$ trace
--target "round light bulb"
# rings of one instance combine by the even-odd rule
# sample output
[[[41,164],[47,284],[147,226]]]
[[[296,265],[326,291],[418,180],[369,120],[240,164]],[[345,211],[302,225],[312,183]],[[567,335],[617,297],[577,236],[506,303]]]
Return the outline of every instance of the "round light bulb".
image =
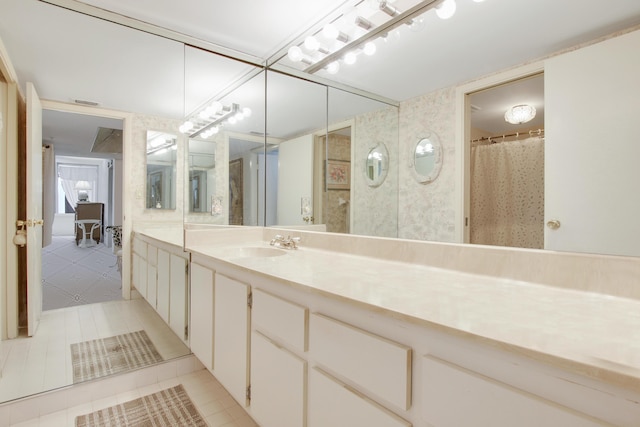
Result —
[[[338,61],[335,61],[328,64],[327,68],[327,72],[330,74],[334,74],[338,73],[340,66]]]
[[[245,106],[242,110],[242,112],[244,115],[244,117],[250,117],[252,113],[252,110],[250,108],[246,107]]]
[[[437,16],[441,19],[449,19],[455,14],[456,10],[456,5],[455,0],[446,0],[439,5],[435,8]]]
[[[304,45],[306,49],[314,51],[319,49],[320,45],[317,39],[313,36],[309,36],[305,38]]]
[[[323,28],[323,35],[327,38],[331,39],[335,39],[337,38],[339,34],[339,30],[338,29],[335,25],[330,23],[331,24],[326,24]]]
[[[356,60],[357,62],[357,57],[355,53],[353,52],[347,52],[344,57],[344,62],[349,65],[355,64]]]
[[[366,55],[370,56],[375,54],[377,49],[376,44],[373,42],[371,41],[366,43],[363,50]]]
[[[233,124],[234,124],[238,121],[237,120],[235,116],[232,116],[228,118],[228,123]]]
[[[236,116],[234,116],[237,121],[240,121],[244,119],[244,114],[241,112],[239,112],[234,115]]]
[[[183,125],[186,132],[187,132],[194,128],[192,127],[194,126],[192,122],[190,121],[185,121]]]
[[[210,107],[212,108],[213,114],[211,114],[211,116],[220,112],[221,110],[222,112],[223,107],[222,103],[218,101],[214,101],[211,105]]]
[[[296,46],[291,46],[288,51],[288,56],[290,60],[294,62],[298,62],[302,61],[303,57],[303,53],[300,47]]]
[[[207,119],[209,116],[208,112],[207,114],[207,109],[200,111],[199,116],[202,119]]]
[[[214,127],[210,129],[212,130],[210,130],[212,135],[214,135],[218,133],[219,131],[219,127],[217,126]]]

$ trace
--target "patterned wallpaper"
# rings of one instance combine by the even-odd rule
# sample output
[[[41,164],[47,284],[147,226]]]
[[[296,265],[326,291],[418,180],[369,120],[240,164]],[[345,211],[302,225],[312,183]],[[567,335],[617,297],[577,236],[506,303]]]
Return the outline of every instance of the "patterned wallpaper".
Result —
[[[398,110],[394,106],[384,109],[366,113],[355,118],[354,155],[352,170],[352,180],[351,233],[356,234],[383,237],[396,237],[398,226],[398,199],[397,195],[398,181]],[[367,183],[365,175],[366,158],[370,150],[379,143],[384,143],[389,153],[390,161],[388,173],[384,182],[379,187],[370,187]]]
[[[451,242],[455,242],[455,154],[455,87],[450,87],[406,101],[400,104],[399,161],[398,238]],[[410,163],[415,146],[428,129],[436,133],[442,145],[443,161],[440,173],[436,180],[430,183],[422,184],[414,178]]]

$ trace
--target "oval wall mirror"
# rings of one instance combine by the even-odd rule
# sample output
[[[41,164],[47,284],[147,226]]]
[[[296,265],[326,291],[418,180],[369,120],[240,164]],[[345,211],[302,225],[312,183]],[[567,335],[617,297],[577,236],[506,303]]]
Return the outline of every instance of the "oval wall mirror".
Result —
[[[413,158],[414,172],[417,181],[421,183],[428,183],[434,181],[437,177],[440,171],[442,163],[442,155],[440,142],[436,134],[432,132],[428,132],[426,136],[420,138],[416,144],[412,154]]]
[[[365,165],[365,174],[368,186],[376,187],[382,184],[387,174],[389,163],[389,156],[387,148],[383,143],[379,143],[368,152]]]

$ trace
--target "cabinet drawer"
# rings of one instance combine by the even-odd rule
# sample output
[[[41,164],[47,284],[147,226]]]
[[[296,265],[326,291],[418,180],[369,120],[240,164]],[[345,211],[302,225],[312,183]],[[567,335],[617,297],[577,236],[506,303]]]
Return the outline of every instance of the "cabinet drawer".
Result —
[[[352,390],[347,386],[317,368],[310,369],[309,389],[308,427],[347,426],[390,427],[403,427],[412,426],[409,422],[372,401]]]
[[[308,314],[308,309],[293,303],[287,301],[260,290],[253,290],[252,321],[254,329],[258,330],[270,337],[278,340],[294,349],[303,352],[307,350],[308,345],[307,336]]]
[[[147,254],[147,243],[137,238],[133,238],[133,251],[143,258],[145,258],[146,260]]]
[[[455,427],[467,425],[478,427],[510,426],[527,427],[550,426],[577,427],[594,427],[607,425],[556,404],[551,403],[531,394],[519,390],[497,381],[480,375],[430,356],[424,356],[422,362],[423,406],[423,417],[428,423],[440,427]]]
[[[411,404],[411,348],[319,314],[315,313],[311,315],[309,337],[310,342],[309,349],[315,359],[319,364],[359,385],[371,393],[404,410],[408,409]]]

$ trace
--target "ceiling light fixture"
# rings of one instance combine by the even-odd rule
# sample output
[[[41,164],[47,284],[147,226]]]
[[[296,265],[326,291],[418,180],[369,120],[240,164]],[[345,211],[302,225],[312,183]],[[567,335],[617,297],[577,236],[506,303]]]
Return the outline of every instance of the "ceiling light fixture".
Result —
[[[330,74],[336,74],[339,69],[339,62],[355,63],[355,54],[363,51],[367,54],[375,53],[377,47],[371,43],[380,38],[386,41],[387,35],[398,35],[401,28],[409,27],[411,31],[418,31],[426,25],[425,20],[429,18],[425,13],[433,8],[440,19],[449,19],[456,13],[456,0],[407,0],[402,3],[404,11],[392,4],[396,0],[365,0],[359,2],[355,7],[327,23],[320,30],[316,29],[303,40],[299,40],[297,45],[289,47],[287,57],[290,62],[308,65],[297,68],[311,75],[323,69]]]
[[[188,134],[192,138],[199,136],[205,139],[219,132],[221,126],[225,124],[234,124],[243,119],[251,116],[252,112],[250,108],[246,107],[241,109],[238,104],[233,104],[229,106],[224,106],[219,101],[215,101],[198,112],[191,115],[179,128],[180,133]]]
[[[512,124],[520,124],[528,122],[532,120],[536,115],[536,110],[533,106],[526,104],[519,104],[521,105],[516,105],[508,109],[505,113],[505,121]]]
[[[436,13],[439,18],[445,20],[451,18],[455,14],[457,6],[455,0],[445,0],[436,7]]]

